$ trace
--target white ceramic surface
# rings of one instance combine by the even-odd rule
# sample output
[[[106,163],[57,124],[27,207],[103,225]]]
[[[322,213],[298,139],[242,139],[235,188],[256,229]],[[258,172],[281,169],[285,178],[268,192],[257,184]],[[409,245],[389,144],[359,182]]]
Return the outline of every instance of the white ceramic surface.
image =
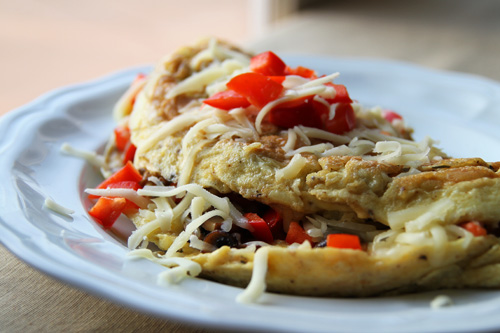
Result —
[[[86,213],[89,204],[82,193],[83,189],[99,182],[95,172],[82,160],[59,153],[61,145],[66,142],[80,149],[98,150],[109,136],[114,125],[111,116],[111,107],[138,72],[150,70],[146,68],[136,68],[117,73],[92,82],[61,89],[46,95],[19,109],[9,113],[0,120],[0,169],[4,176],[0,189],[2,208],[0,214],[0,241],[25,262],[65,282],[144,312],[208,326],[236,329],[297,332],[356,332],[360,331],[397,332],[500,330],[500,291],[447,291],[392,297],[361,299],[313,298],[266,294],[258,305],[241,305],[234,301],[241,289],[199,279],[189,279],[178,285],[163,287],[156,284],[156,275],[165,268],[147,261],[128,259],[124,238],[130,226],[129,221],[121,220],[112,232],[104,232]],[[285,59],[290,64],[311,67],[323,74],[339,71],[342,76],[335,82],[347,84],[352,97],[369,106],[380,105],[400,112],[415,129],[415,139],[428,135],[440,141],[445,151],[456,157],[478,156],[491,161],[500,159],[500,84],[485,79],[454,73],[434,71],[407,64],[367,59],[338,59],[290,56]],[[46,196],[75,211],[70,219],[44,208],[43,204]],[[452,297],[456,305],[436,310],[430,308],[430,302],[436,295],[444,293]]]

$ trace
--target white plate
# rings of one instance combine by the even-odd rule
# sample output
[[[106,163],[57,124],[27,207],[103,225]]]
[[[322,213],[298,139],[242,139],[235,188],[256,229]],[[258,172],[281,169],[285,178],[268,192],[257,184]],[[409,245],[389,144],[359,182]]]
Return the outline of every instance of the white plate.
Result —
[[[0,171],[3,177],[0,193],[3,205],[0,215],[0,238],[3,244],[24,261],[41,270],[68,283],[139,310],[161,316],[214,327],[292,331],[328,332],[377,331],[384,332],[467,331],[485,329],[500,329],[500,291],[450,291],[365,299],[314,298],[266,294],[259,305],[241,305],[234,301],[241,289],[199,279],[189,279],[176,286],[162,287],[156,284],[156,275],[165,268],[145,260],[133,261],[126,258],[127,250],[120,229],[107,233],[91,220],[86,212],[87,202],[82,194],[84,188],[97,184],[96,176],[83,160],[61,154],[60,147],[65,141],[80,149],[95,150],[102,146],[114,126],[110,112],[113,104],[138,72],[149,68],[138,68],[121,72],[92,82],[58,90],[4,116],[0,122]],[[401,112],[416,129],[415,138],[420,139],[427,134],[441,141],[441,146],[450,154],[457,157],[478,156],[493,161],[500,161],[500,84],[483,79],[459,74],[434,71],[406,64],[366,59],[333,59],[306,57],[287,57],[288,64],[309,66],[321,73],[342,72],[338,82],[348,85],[351,96],[368,106],[379,105]],[[46,197],[50,197],[60,204],[76,211],[70,219],[45,209],[43,204]],[[455,306],[434,310],[428,304],[437,294],[449,294],[455,302]]]

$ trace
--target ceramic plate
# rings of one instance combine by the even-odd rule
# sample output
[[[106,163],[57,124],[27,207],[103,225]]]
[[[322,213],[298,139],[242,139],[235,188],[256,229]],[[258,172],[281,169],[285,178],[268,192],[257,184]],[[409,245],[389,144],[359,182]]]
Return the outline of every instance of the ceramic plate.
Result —
[[[188,279],[178,285],[162,286],[157,284],[156,277],[164,268],[148,261],[128,259],[125,238],[131,227],[129,221],[121,220],[111,232],[104,231],[85,213],[89,205],[83,194],[83,188],[97,184],[99,180],[94,170],[81,159],[62,154],[59,149],[64,142],[82,150],[98,150],[106,141],[114,126],[111,116],[112,106],[138,72],[145,72],[150,68],[134,68],[88,83],[64,88],[46,95],[26,106],[9,113],[0,120],[0,171],[4,175],[0,193],[3,205],[0,215],[0,240],[7,248],[29,264],[70,284],[141,311],[168,318],[214,327],[233,329],[298,332],[366,331],[401,332],[494,330],[500,328],[500,291],[444,291],[393,297],[351,299],[296,297],[287,295],[265,294],[258,304],[244,305],[234,302],[241,289],[199,279]],[[291,65],[304,65],[325,74],[338,71],[342,74],[336,82],[348,85],[351,96],[367,106],[379,105],[400,112],[415,129],[415,138],[419,140],[428,135],[440,141],[440,147],[454,157],[481,157],[489,161],[500,161],[500,84],[488,80],[461,74],[435,71],[407,64],[367,59],[339,59],[291,56],[285,59]],[[76,211],[69,218],[44,208],[44,200],[49,197],[59,204]],[[431,310],[430,302],[438,293],[453,297],[454,306]]]

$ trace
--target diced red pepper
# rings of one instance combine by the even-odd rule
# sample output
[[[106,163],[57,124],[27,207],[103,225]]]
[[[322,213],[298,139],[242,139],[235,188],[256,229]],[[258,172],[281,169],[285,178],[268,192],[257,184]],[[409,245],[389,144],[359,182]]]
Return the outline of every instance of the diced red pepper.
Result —
[[[487,230],[483,227],[481,223],[476,221],[471,221],[469,222],[468,222],[460,224],[460,228],[461,227],[472,233],[475,236],[486,236],[487,234]]]
[[[307,234],[305,230],[301,227],[299,223],[295,222],[291,222],[289,228],[285,241],[289,244],[297,243],[301,244],[305,241],[307,240],[311,243],[313,243],[312,237]]]
[[[235,91],[228,89],[230,90],[223,91],[215,94],[207,99],[204,100],[203,103],[221,109],[229,111],[229,110],[237,108],[245,108],[250,106],[250,102],[243,96]]]
[[[125,164],[129,162],[133,162],[135,155],[136,150],[137,150],[136,146],[129,142],[124,152],[123,161],[124,165]]]
[[[273,236],[269,227],[265,220],[260,217],[254,213],[247,213],[244,215],[246,219],[247,217],[248,222],[253,228],[252,235],[258,240],[263,241],[269,244],[273,244]]]
[[[382,116],[388,121],[392,123],[394,120],[399,119],[397,120],[402,120],[403,118],[402,116],[395,112],[390,110],[383,110],[382,112]]]
[[[268,103],[278,98],[283,90],[283,86],[262,74],[250,72],[241,74],[231,79],[226,86],[243,96],[253,105],[259,108],[263,107]]]
[[[311,69],[305,67],[299,66],[295,68],[292,68],[287,66],[285,70],[286,75],[297,75],[306,78],[312,79],[316,79],[317,77],[315,71]]]
[[[132,86],[140,84],[144,81],[146,80],[146,75],[142,73],[139,73],[134,80],[131,85]],[[133,107],[135,103],[137,96],[137,95],[139,91],[137,91],[137,93],[133,96],[132,97],[131,102],[131,106]]]
[[[267,77],[274,81],[280,84],[282,84],[286,78],[286,76],[269,76]]]
[[[336,93],[335,97],[331,99],[326,99],[330,104],[337,103],[352,103],[352,101],[348,93],[347,89],[344,85],[329,83],[324,84],[327,86],[333,87],[335,89]]]
[[[336,134],[342,134],[351,130],[356,126],[356,117],[353,109],[350,103],[341,103],[336,106],[334,119],[327,119],[325,123],[325,129],[330,132]]]
[[[270,51],[269,51],[258,54],[252,58],[250,64],[250,69],[254,72],[262,74],[268,76],[277,76],[284,75],[285,71],[286,65],[276,54]]]
[[[284,237],[284,233],[282,219],[281,215],[275,210],[271,208],[263,215],[263,218],[268,225],[270,229],[274,239],[283,239]]]
[[[307,96],[302,98],[279,104],[269,113],[269,122],[275,125],[287,128],[291,128],[298,125],[317,128],[323,128],[323,125],[328,116],[329,110],[328,106],[318,101],[314,100],[313,96]]]
[[[350,249],[361,250],[362,248],[359,237],[357,235],[345,234],[329,234],[327,237],[327,247],[339,248],[346,249]]]
[[[128,126],[117,126],[114,130],[115,142],[116,146],[119,151],[124,151],[128,143],[129,143],[131,134],[129,129]]]
[[[142,180],[142,176],[135,168],[129,160],[123,167],[108,178],[98,185],[97,189],[105,189],[111,185],[109,184],[117,183],[125,181],[134,181],[138,183]]]
[[[104,229],[110,229],[115,222],[122,213],[127,204],[127,200],[123,198],[117,198],[101,197],[93,207],[89,210],[89,214],[96,219],[96,221],[104,227]]]

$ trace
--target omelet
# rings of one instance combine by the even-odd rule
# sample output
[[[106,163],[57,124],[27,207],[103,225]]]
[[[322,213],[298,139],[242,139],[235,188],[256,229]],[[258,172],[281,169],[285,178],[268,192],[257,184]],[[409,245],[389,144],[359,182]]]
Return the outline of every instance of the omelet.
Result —
[[[150,247],[157,258],[184,258],[200,266],[199,276],[232,285],[246,287],[252,279],[267,291],[299,295],[360,297],[448,288],[498,288],[500,284],[500,257],[498,225],[500,218],[500,162],[488,163],[479,158],[453,159],[442,152],[429,137],[419,142],[412,140],[412,130],[396,112],[378,107],[367,108],[350,97],[345,86],[333,83],[339,74],[321,73],[302,67],[291,68],[272,52],[253,55],[223,41],[211,39],[179,50],[163,59],[150,74],[126,93],[114,111],[118,125],[130,132],[129,145],[136,152],[129,158],[143,178],[136,194],[149,199],[149,203],[127,214],[138,228],[129,239],[130,249]],[[122,167],[125,153],[115,136],[110,142],[107,159],[110,170]]]

